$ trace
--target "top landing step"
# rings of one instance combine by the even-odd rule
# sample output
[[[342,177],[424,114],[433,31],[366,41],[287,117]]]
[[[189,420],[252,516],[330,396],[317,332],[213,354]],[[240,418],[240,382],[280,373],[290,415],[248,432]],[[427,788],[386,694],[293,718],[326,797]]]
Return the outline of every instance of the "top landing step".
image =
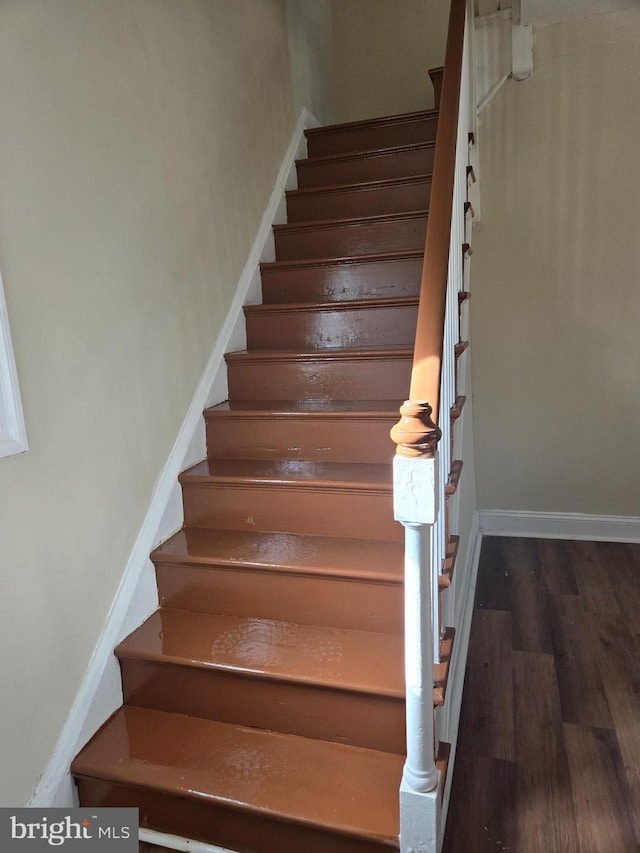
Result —
[[[352,152],[373,150],[400,145],[435,141],[438,115],[436,109],[411,113],[369,119],[363,121],[346,123],[305,130],[309,157],[318,157]]]

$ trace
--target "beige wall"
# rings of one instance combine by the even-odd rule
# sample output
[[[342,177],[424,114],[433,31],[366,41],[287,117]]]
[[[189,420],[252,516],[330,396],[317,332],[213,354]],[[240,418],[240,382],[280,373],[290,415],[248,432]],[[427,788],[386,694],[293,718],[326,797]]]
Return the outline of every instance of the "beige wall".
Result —
[[[293,95],[296,114],[305,106],[321,124],[329,124],[332,120],[331,86],[333,62],[331,0],[287,0],[287,18],[289,49],[292,73]]]
[[[0,555],[4,587],[0,601],[1,665],[0,805],[26,803],[50,757],[86,669],[150,499],[152,488],[168,455],[233,296],[294,125],[284,0],[4,0],[0,7],[0,186],[0,256],[30,446],[27,454],[0,460]]]
[[[523,83],[508,82],[483,114],[480,134],[481,154],[482,225],[475,235],[473,317],[475,422],[479,508],[640,516],[638,436],[640,429],[640,333],[640,243],[637,232],[640,215],[640,158],[637,151],[640,134],[640,9],[536,30],[533,78]]]
[[[342,122],[433,107],[433,92],[427,69],[443,64],[445,50],[449,8],[449,0],[332,0],[334,57],[335,61],[334,93],[335,121]]]

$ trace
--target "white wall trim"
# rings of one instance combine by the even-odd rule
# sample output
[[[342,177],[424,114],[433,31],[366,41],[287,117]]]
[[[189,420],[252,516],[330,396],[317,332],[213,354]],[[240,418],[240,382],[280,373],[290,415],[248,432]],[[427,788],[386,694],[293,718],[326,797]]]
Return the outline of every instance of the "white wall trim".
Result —
[[[132,550],[105,624],[94,651],[84,678],[49,763],[28,805],[34,807],[73,807],[75,793],[69,770],[72,759],[97,728],[114,712],[122,701],[119,671],[113,653],[114,647],[157,608],[157,594],[149,554],[155,546],[182,526],[182,505],[176,479],[180,471],[205,457],[203,409],[227,398],[225,352],[242,349],[245,341],[243,304],[260,301],[260,283],[259,262],[275,258],[271,226],[285,217],[285,189],[295,185],[295,159],[305,155],[306,147],[304,129],[319,125],[317,120],[303,107],[294,129],[271,195],[247,261],[237,285],[235,296],[205,369],[201,377],[173,447],[156,482],[145,518]]]
[[[476,29],[489,26],[493,26],[497,23],[504,21],[512,21],[512,6],[483,15],[476,15],[474,20]]]
[[[562,513],[496,510],[480,510],[479,514],[481,532],[486,535],[495,535],[586,540],[640,542],[640,517],[614,516],[603,516],[573,513]]]
[[[464,682],[478,571],[482,539],[478,516],[475,513],[469,535],[470,546],[468,550],[466,563],[461,574],[467,581],[460,610],[460,620],[457,626],[451,664],[450,680],[445,703],[440,738],[450,744],[451,748],[448,771],[443,797],[441,817],[442,836],[446,822],[453,775],[455,771],[455,760],[459,722],[462,703]]]
[[[509,72],[500,77],[478,104],[477,109],[479,115],[493,99],[498,92],[511,76],[511,72]]]
[[[533,72],[533,28],[531,24],[525,25],[518,25],[514,23],[512,29],[512,75],[514,80],[519,81],[523,81],[529,78]]]
[[[480,114],[494,97],[512,73],[512,25],[511,8],[491,14],[475,18],[475,80],[477,113]]]
[[[2,279],[0,274],[0,458],[24,452],[28,449],[27,438],[15,361],[10,330],[9,321]]]
[[[477,110],[478,114],[482,112],[510,77],[519,82],[528,79],[533,72],[533,29],[531,24],[523,25],[519,23],[518,3],[514,2],[512,7],[487,15],[476,17],[475,22],[476,57],[475,61]]]

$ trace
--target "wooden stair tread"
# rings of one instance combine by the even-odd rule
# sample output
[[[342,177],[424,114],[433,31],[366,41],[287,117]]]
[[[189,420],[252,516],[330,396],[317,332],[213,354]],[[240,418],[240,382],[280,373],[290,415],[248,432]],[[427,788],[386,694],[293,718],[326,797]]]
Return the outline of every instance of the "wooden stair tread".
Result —
[[[399,400],[309,400],[297,401],[243,400],[241,401],[226,401],[206,409],[204,415],[206,421],[218,417],[263,417],[267,415],[280,418],[293,417],[325,418],[372,417],[386,418],[392,416],[396,416],[403,401]]]
[[[461,416],[464,406],[466,402],[466,395],[458,395],[455,400],[453,405],[450,410],[450,416],[452,420],[457,420]]]
[[[288,302],[321,301],[329,302],[403,294],[419,295],[424,252],[422,248],[413,250],[392,251],[376,249],[374,253],[345,256],[337,252],[332,253],[333,257],[279,261],[261,264],[263,301],[267,303],[280,304]]]
[[[416,120],[434,118],[438,116],[438,110],[434,109],[430,109],[379,117],[323,126],[305,130],[305,136],[308,138],[318,135],[328,134],[354,128],[382,126],[388,124],[404,123]]]
[[[365,255],[325,258],[314,258],[296,259],[264,262],[260,265],[263,272],[282,270],[305,269],[312,267],[322,267],[334,265],[362,264],[422,258],[424,254],[423,250],[403,250],[380,253],[370,253]]]
[[[395,635],[300,624],[263,619],[212,614],[164,608],[157,611],[119,645],[116,651],[118,657],[194,667],[275,680],[309,684],[340,690],[404,699],[403,662],[403,638]]]
[[[442,687],[446,688],[455,635],[455,630],[452,628],[446,628],[440,642],[439,653],[440,661],[434,665],[434,686]]]
[[[425,209],[429,208],[432,180],[426,167],[420,168],[419,163],[408,170],[407,175],[400,174],[400,170],[391,170],[387,177],[379,177],[365,173],[329,175],[310,186],[302,186],[298,189],[286,191],[286,204],[289,223],[294,223],[363,217],[396,213]]]
[[[442,802],[447,781],[451,751],[451,745],[444,741],[440,741],[438,745],[438,751],[435,760],[436,767],[440,773],[439,792],[440,802]]]
[[[331,216],[310,221],[295,222],[273,226],[276,260],[325,257],[367,255],[377,251],[406,251],[423,249],[428,219],[428,211],[423,204],[421,209],[398,212],[360,215],[348,218],[337,218]]]
[[[155,562],[271,569],[278,568],[292,573],[328,577],[351,578],[401,584],[404,578],[403,560],[404,548],[401,542],[336,538],[290,534],[196,528],[185,528],[160,545],[151,555]]]
[[[409,387],[414,347],[395,343],[382,347],[363,342],[345,347],[345,341],[335,341],[335,346],[317,346],[311,349],[301,343],[297,348],[277,349],[251,349],[225,355],[228,371],[229,398],[233,400],[253,400],[257,397],[274,400],[309,399],[318,400],[387,399],[404,395]]]
[[[454,495],[457,490],[463,467],[463,460],[452,460],[450,474],[447,482],[445,486],[445,494],[448,496]]]
[[[446,589],[451,585],[459,548],[460,538],[458,535],[450,535],[446,548],[442,569],[438,577],[438,581],[440,589]]]
[[[335,832],[375,840],[397,850],[399,825],[398,792],[404,759],[397,755],[297,736],[270,732],[170,713],[125,706],[114,715],[80,753],[73,763],[72,770],[77,776],[103,779],[221,805],[226,808],[256,813],[304,825],[331,829]]]
[[[417,183],[428,182],[432,181],[432,172],[423,174],[411,175],[404,177],[395,177],[377,180],[362,181],[344,184],[324,185],[316,187],[299,188],[286,191],[286,197],[291,199],[355,192],[365,192],[369,190],[382,189],[390,187],[410,185]]]
[[[324,311],[333,313],[351,311],[360,309],[364,310],[369,309],[394,308],[410,306],[417,306],[419,302],[419,296],[403,296],[399,297],[385,297],[368,299],[346,300],[337,302],[265,303],[244,306],[245,315],[258,315],[286,313],[292,313],[320,312]]]
[[[331,164],[345,162],[352,160],[363,160],[400,154],[411,151],[433,149],[435,148],[435,141],[427,141],[425,142],[414,142],[402,145],[397,145],[381,148],[326,155],[314,157],[310,157],[296,161],[296,166],[304,168],[327,164]]]
[[[232,352],[225,355],[226,363],[241,362],[264,362],[350,360],[355,358],[392,359],[397,358],[404,359],[413,357],[413,349],[404,347],[399,348],[358,347],[360,348],[329,348],[325,350],[257,350]]]
[[[179,479],[182,484],[194,484],[225,483],[254,485],[295,486],[302,488],[330,487],[349,489],[363,489],[387,492],[391,488],[392,478],[391,464],[320,462],[300,460],[206,459],[183,472]]]
[[[284,234],[290,235],[300,232],[303,236],[305,232],[337,228],[356,228],[414,219],[420,219],[428,217],[428,209],[420,209],[407,211],[337,219],[336,218],[287,223],[280,224],[272,226],[275,235]]]

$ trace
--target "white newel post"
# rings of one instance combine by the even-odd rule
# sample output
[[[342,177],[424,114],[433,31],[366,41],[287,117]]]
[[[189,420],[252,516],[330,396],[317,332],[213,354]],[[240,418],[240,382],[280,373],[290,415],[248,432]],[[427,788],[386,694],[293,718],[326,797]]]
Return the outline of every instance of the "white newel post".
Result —
[[[400,791],[400,835],[401,853],[434,853],[438,849],[439,813],[438,780],[439,775],[434,758],[433,672],[434,651],[433,644],[433,621],[434,592],[432,588],[431,541],[438,511],[438,455],[431,458],[420,457],[410,458],[397,455],[394,459],[394,516],[405,528],[405,654],[407,755]]]

